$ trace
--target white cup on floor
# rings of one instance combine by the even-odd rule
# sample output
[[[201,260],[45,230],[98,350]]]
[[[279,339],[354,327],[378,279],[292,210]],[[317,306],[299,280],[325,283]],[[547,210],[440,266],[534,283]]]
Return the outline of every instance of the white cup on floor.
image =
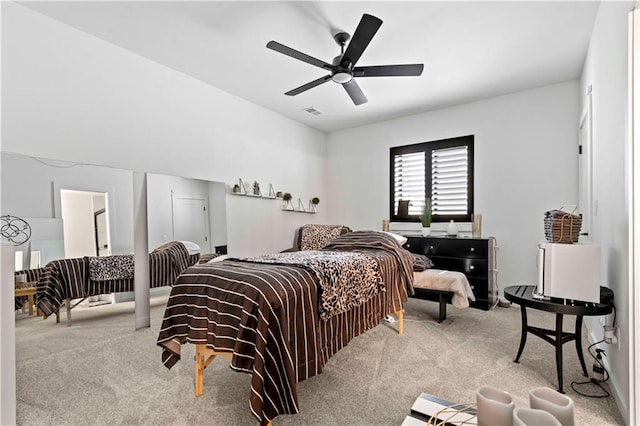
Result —
[[[477,422],[478,426],[511,426],[513,423],[513,412],[515,405],[512,396],[508,393],[488,385],[484,385],[476,390],[477,416]]]
[[[540,409],[550,413],[564,426],[574,426],[574,403],[572,399],[565,395],[560,393],[553,389],[546,387],[533,388],[529,393],[530,407],[533,409]]]
[[[513,416],[513,426],[561,426],[561,423],[553,415],[546,411],[539,409],[535,409],[523,407],[518,407],[514,409]]]

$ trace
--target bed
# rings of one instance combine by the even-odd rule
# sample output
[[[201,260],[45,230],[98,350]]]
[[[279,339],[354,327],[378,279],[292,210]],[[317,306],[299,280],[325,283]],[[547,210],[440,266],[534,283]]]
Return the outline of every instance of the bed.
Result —
[[[356,231],[340,235],[322,250],[239,259],[229,259],[219,262],[194,265],[183,272],[172,287],[157,342],[162,349],[162,362],[169,369],[180,360],[182,344],[189,343],[196,345],[196,396],[203,394],[203,370],[218,355],[231,360],[231,369],[251,374],[250,410],[265,425],[279,415],[299,413],[296,389],[297,383],[321,373],[328,360],[355,337],[378,325],[387,314],[398,314],[402,320],[402,305],[413,292],[413,257],[391,236],[377,231]],[[330,261],[335,252],[337,258],[364,258],[363,264],[372,264],[379,278],[377,292],[369,287],[352,290],[350,280],[355,276],[369,276],[372,269],[361,269],[341,275],[340,260]],[[345,299],[336,288],[355,295],[355,299]],[[297,258],[294,262],[283,259],[289,255]]]
[[[46,318],[54,313],[59,323],[59,312],[62,306],[66,306],[67,314],[67,325],[71,325],[71,309],[79,304],[70,305],[72,299],[86,299],[87,297],[112,293],[134,291],[133,260],[133,255],[114,255],[109,256],[62,259],[49,262],[44,268],[40,268],[37,284],[37,306]],[[150,287],[154,288],[172,285],[178,275],[188,267],[198,261],[201,255],[189,251],[183,242],[173,241],[156,248],[149,254],[150,278]]]

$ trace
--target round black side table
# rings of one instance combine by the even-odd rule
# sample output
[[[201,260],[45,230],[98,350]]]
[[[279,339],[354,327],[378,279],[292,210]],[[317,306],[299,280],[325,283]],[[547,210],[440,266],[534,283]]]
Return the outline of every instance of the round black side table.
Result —
[[[514,362],[518,363],[524,349],[528,332],[541,338],[555,347],[558,382],[558,391],[564,394],[562,370],[563,366],[562,353],[562,345],[575,340],[576,350],[584,375],[588,376],[582,349],[582,330],[583,316],[597,316],[610,314],[613,309],[612,303],[592,303],[567,299],[549,298],[540,299],[534,298],[535,286],[527,285],[505,287],[504,294],[506,299],[516,304],[520,305],[522,324],[521,339],[517,355]],[[528,325],[526,308],[548,311],[556,314],[556,329],[553,330],[530,326]],[[563,315],[576,315],[575,332],[563,332]]]

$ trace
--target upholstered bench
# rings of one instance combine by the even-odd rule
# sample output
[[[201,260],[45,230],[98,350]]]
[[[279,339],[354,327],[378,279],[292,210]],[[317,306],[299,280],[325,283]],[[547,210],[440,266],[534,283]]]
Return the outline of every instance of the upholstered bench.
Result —
[[[469,307],[469,299],[475,300],[472,290],[465,275],[461,272],[432,269],[427,269],[426,271],[414,272],[414,286],[415,294],[411,297],[427,300],[439,302],[439,310],[438,323],[442,323],[446,318],[446,304],[450,303],[456,307],[461,308]]]

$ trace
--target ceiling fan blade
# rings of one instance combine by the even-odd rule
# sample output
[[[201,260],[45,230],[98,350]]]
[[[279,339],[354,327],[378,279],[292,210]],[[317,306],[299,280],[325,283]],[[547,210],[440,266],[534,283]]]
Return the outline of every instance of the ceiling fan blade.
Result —
[[[331,80],[331,75],[327,75],[320,78],[305,84],[297,88],[291,90],[285,93],[285,95],[294,96],[299,94],[312,88]]]
[[[345,62],[349,62],[351,66],[355,65],[379,28],[383,21],[373,15],[364,14],[361,19],[345,52],[342,58],[341,64],[345,65]]]
[[[421,76],[424,66],[423,64],[405,64],[403,65],[395,65],[373,66],[357,67],[353,69],[353,77],[374,77],[397,76]]]
[[[300,52],[275,41],[271,41],[267,43],[266,47],[273,50],[299,60],[310,64],[327,70],[331,70],[335,69],[335,66],[323,61]]]
[[[366,97],[354,79],[353,79],[348,82],[342,84],[348,94],[354,103],[356,105],[360,105],[365,103],[368,101]]]

